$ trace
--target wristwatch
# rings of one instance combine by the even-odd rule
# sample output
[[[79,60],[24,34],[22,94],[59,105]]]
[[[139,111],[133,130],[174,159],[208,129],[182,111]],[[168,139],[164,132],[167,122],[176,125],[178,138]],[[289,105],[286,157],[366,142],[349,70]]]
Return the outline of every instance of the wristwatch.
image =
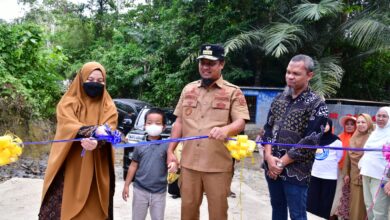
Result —
[[[276,166],[280,168],[284,168],[284,163],[282,161],[278,161],[276,164]]]

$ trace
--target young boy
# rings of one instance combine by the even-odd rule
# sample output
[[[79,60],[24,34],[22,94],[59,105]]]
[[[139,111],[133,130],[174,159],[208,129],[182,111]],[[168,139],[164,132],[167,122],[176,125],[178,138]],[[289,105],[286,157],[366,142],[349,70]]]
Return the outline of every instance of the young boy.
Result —
[[[122,198],[126,201],[129,196],[129,187],[134,177],[132,209],[132,219],[135,220],[145,219],[147,214],[148,209],[150,206],[150,214],[152,220],[164,219],[165,206],[166,202],[167,178],[167,166],[166,164],[168,144],[154,144],[134,148],[133,159],[128,170],[124,187],[122,194]],[[164,112],[160,109],[156,108],[152,108],[145,114],[145,130],[147,133],[147,141],[159,140],[162,139],[160,135],[164,128],[165,130],[166,120]]]

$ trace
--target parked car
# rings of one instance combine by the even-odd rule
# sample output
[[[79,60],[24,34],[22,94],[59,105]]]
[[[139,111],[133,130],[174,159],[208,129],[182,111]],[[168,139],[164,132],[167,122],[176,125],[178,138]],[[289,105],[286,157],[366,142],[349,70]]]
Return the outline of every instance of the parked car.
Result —
[[[152,107],[152,105],[151,104],[140,100],[130,99],[113,99],[114,102],[116,106],[118,113],[118,130],[120,131],[125,135],[132,129],[139,113],[144,107]]]
[[[142,109],[141,109],[136,120],[135,121],[134,126],[131,131],[127,133],[126,137],[128,142],[131,143],[137,143],[141,141],[145,141],[146,139],[146,135],[147,135],[144,129],[145,118],[145,114],[149,111],[151,107],[146,107]],[[172,126],[176,119],[176,117],[173,113],[173,109],[163,109],[165,113],[166,117],[166,127],[163,131],[161,135],[162,139],[166,139],[170,137]],[[134,150],[134,147],[126,147],[128,148],[124,148],[123,161],[123,177],[125,180],[127,173],[128,169],[132,159],[132,155]]]

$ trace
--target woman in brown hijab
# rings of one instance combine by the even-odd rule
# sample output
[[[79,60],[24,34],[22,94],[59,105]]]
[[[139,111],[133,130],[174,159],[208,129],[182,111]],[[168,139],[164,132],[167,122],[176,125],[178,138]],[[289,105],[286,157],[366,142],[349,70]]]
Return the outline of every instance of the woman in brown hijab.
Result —
[[[93,134],[104,135],[103,124],[108,124],[112,129],[116,129],[117,123],[117,110],[105,87],[106,77],[106,72],[103,66],[96,62],[89,62],[84,65],[57,106],[57,128],[54,140],[80,138],[84,138],[80,141],[70,142],[59,142],[52,145],[44,180],[42,196],[42,202],[38,219],[113,219],[113,212],[114,176],[114,153],[111,144],[103,141],[97,141],[92,138]],[[82,150],[86,150],[85,156],[81,156]]]
[[[363,155],[363,151],[349,151],[346,156],[343,169],[344,179],[345,184],[350,184],[350,200],[349,204],[350,208],[349,215],[349,219],[364,219],[366,216],[366,208],[364,202],[362,183],[362,179],[360,175],[360,171],[358,167],[358,163],[360,159]],[[354,148],[363,148],[363,147],[374,128],[370,115],[364,113],[359,115],[356,122],[357,128],[350,140],[350,146]]]

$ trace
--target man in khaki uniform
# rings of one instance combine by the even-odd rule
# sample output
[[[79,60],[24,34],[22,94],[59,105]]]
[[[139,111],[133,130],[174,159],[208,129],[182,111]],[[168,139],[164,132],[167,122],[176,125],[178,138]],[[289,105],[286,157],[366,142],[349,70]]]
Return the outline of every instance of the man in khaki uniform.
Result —
[[[198,66],[201,79],[186,85],[182,92],[174,113],[177,117],[171,134],[172,138],[206,135],[210,138],[184,142],[181,161],[181,173],[179,184],[182,198],[181,215],[181,220],[194,219],[199,219],[199,209],[205,191],[208,201],[209,220],[220,220],[227,219],[228,204],[227,199],[230,192],[230,185],[232,178],[232,158],[224,143],[226,138],[237,134],[245,129],[245,120],[249,120],[249,114],[244,95],[238,87],[224,80],[221,74],[224,64],[224,49],[221,45],[206,44],[201,47],[200,55],[197,59],[199,63]],[[173,171],[177,168],[177,160],[173,152],[178,143],[172,143],[169,145],[167,162]]]

